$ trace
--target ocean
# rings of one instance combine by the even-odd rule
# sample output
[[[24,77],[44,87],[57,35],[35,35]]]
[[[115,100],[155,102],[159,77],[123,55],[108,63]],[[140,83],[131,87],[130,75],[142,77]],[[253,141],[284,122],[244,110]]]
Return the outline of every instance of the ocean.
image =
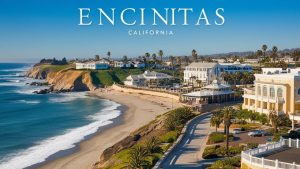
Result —
[[[54,154],[74,148],[76,144],[83,140],[87,137],[95,133],[103,127],[110,124],[121,115],[120,104],[106,100],[88,96],[86,92],[38,95],[31,92],[45,88],[40,86],[31,86],[25,83],[37,81],[23,76],[25,71],[29,69],[32,65],[28,64],[12,64],[0,63],[0,169],[19,169],[29,167],[37,164],[43,162]]]

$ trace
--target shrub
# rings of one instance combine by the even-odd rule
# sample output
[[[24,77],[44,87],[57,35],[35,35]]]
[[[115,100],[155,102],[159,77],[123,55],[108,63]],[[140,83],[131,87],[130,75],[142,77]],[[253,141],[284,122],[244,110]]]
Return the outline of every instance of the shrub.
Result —
[[[183,108],[178,108],[169,112],[166,119],[165,118],[164,124],[165,128],[169,131],[172,131],[178,129],[178,127],[182,127],[185,123],[193,117],[194,117],[194,115],[191,110],[190,108],[186,107],[181,107]]]
[[[240,147],[229,147],[229,154],[230,156],[240,154],[242,151],[244,147],[242,146],[238,146]]]
[[[216,158],[223,157],[227,155],[226,152],[226,148],[224,146],[216,145],[214,146],[210,146],[206,147],[202,155],[203,158],[206,159]],[[229,154],[230,156],[234,156],[240,154],[244,148],[243,146],[238,146],[240,147],[229,147]]]
[[[218,133],[214,132],[210,134],[208,139],[207,144],[214,144],[224,142],[226,138],[226,137],[227,136],[222,133]],[[232,141],[234,137],[233,134],[230,133],[229,136],[229,140]]]
[[[247,143],[247,149],[252,149],[257,148],[259,144],[257,143]]]
[[[177,138],[179,134],[179,133],[175,131],[172,131],[168,132],[160,137],[160,141],[164,143],[173,143]]]
[[[206,159],[216,158],[220,157],[218,156],[217,147],[217,146],[210,146],[206,147],[202,155],[203,158]]]
[[[209,136],[207,144],[213,144],[223,142],[226,138],[226,137],[223,133],[219,133],[213,132],[215,133],[211,133]]]
[[[227,169],[231,169],[240,168],[241,158],[239,157],[230,157],[232,158],[228,158],[224,160],[219,160],[214,163],[210,166],[210,169],[218,169],[222,168]]]
[[[151,137],[151,138],[146,140],[144,143],[145,148],[148,153],[150,154],[158,152],[161,152],[162,150],[159,146],[159,139],[158,141],[155,137]]]

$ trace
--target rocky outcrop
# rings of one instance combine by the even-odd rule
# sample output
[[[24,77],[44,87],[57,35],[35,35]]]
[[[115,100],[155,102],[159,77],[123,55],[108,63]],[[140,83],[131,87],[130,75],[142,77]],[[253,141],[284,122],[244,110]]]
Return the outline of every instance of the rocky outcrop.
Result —
[[[50,70],[44,70],[39,67],[41,66],[35,66],[32,68],[27,72],[26,71],[26,76],[31,78],[38,79],[46,79],[47,75],[48,74]]]
[[[53,90],[56,91],[67,91],[65,90],[74,91],[92,91],[96,89],[97,88],[93,85],[91,75],[90,77],[90,72],[86,71],[68,70],[60,70],[62,71],[55,72],[51,72],[48,74],[46,79],[48,83],[53,85]]]
[[[96,86],[91,82],[93,81],[89,71],[83,71],[71,69],[65,69],[57,71],[56,71],[49,69],[42,69],[41,66],[36,66],[31,69],[31,70],[27,72],[26,76],[31,78],[38,79],[45,79],[50,86],[51,84],[51,89],[44,91],[37,92],[42,94],[52,92],[58,92],[77,91],[92,91],[96,89]]]

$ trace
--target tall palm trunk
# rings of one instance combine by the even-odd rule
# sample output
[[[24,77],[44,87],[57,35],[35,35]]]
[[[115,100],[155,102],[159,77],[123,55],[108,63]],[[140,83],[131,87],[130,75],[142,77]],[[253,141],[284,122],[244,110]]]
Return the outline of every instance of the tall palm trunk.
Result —
[[[229,125],[227,125],[226,128],[226,153],[228,157],[229,155]]]

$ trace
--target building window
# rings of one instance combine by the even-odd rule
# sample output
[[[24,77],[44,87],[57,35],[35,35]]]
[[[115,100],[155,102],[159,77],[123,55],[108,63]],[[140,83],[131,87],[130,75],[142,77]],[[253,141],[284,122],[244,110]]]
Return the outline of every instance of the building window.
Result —
[[[257,88],[257,92],[260,97],[261,94],[261,87],[259,85]]]
[[[271,87],[270,90],[270,98],[275,98],[275,91],[274,87]]]
[[[278,88],[277,91],[277,97],[282,98],[283,96],[283,90],[280,88]]]
[[[263,88],[263,96],[266,97],[267,97],[267,87],[265,85]]]

